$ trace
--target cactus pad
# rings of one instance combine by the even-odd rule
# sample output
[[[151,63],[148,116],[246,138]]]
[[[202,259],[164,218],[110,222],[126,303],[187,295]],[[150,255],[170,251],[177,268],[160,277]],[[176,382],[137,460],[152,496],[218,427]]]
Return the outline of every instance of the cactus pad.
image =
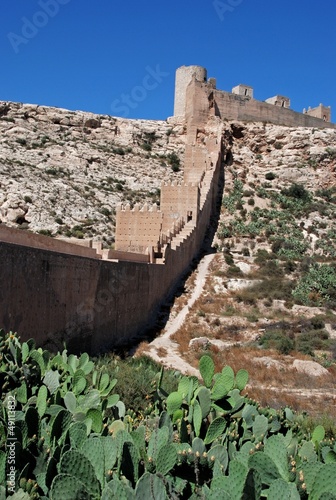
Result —
[[[207,431],[206,438],[205,436],[204,442],[205,444],[209,444],[212,442],[223,433],[226,427],[226,422],[224,418],[220,417],[218,417],[212,421]]]
[[[172,414],[180,408],[182,404],[182,397],[181,393],[177,392],[172,392],[168,397],[166,402],[167,404],[167,413]]]
[[[248,373],[245,369],[241,369],[236,373],[235,384],[236,386],[240,391],[244,389],[248,381],[249,375],[248,377]]]
[[[173,468],[177,462],[177,454],[175,446],[173,444],[169,444],[162,447],[159,451],[156,462],[156,470],[163,475],[167,475]]]
[[[206,387],[210,387],[212,382],[213,376],[214,378],[215,368],[214,363],[211,357],[207,355],[203,355],[205,356],[202,356],[199,362],[199,369],[205,385]]]
[[[136,488],[136,500],[168,500],[168,498],[164,484],[162,480],[157,476],[148,472],[146,472],[140,479],[137,483]]]
[[[297,490],[296,485],[292,483],[288,483],[282,479],[276,479],[271,485],[267,493],[267,500],[300,500],[300,496]]]
[[[78,479],[68,474],[60,474],[54,478],[51,487],[50,498],[53,500],[72,500],[76,498],[83,500],[91,500],[92,496],[86,488],[84,484]]]
[[[85,485],[85,487],[93,497],[99,497],[100,493],[100,485],[95,473],[95,471],[89,459],[82,453],[76,450],[69,450],[63,454],[61,460],[59,468],[60,474],[64,474],[73,476],[73,479],[80,481]],[[62,499],[62,496],[58,497]]]
[[[323,495],[330,494],[335,494],[336,476],[336,466],[335,462],[330,464],[326,464],[321,467],[318,473],[315,478],[311,491],[310,496],[309,495],[310,500],[319,500]]]

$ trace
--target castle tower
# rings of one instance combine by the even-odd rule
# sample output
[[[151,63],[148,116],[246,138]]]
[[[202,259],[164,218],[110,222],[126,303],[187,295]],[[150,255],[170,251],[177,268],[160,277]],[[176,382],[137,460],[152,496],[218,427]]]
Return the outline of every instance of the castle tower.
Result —
[[[240,84],[232,88],[232,93],[237,95],[242,96],[249,97],[247,98],[253,99],[253,87],[244,84]]]
[[[266,99],[265,102],[276,106],[283,107],[289,109],[290,107],[290,100],[289,98],[284,96],[276,95],[276,96]]]
[[[305,113],[311,116],[322,119],[326,122],[331,122],[331,110],[330,106],[328,107],[327,107],[322,104],[319,105],[319,106],[315,108],[311,108],[309,107],[307,111],[304,110]]]
[[[175,89],[174,112],[174,117],[184,117],[186,110],[186,91],[189,84],[194,78],[198,81],[203,82],[207,82],[207,70],[200,66],[182,66],[176,70]]]

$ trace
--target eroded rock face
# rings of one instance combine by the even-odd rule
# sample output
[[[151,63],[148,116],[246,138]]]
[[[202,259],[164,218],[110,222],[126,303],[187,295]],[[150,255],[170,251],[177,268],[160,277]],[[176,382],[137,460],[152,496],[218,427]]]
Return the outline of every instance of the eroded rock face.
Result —
[[[264,177],[267,172],[273,172],[276,176],[278,183],[303,183],[307,189],[315,189],[330,187],[336,185],[336,156],[333,152],[336,148],[336,129],[319,129],[299,127],[294,128],[258,123],[239,123],[233,122],[231,126],[233,139],[232,144],[232,158],[237,174],[245,177],[247,181],[253,182],[258,178]],[[235,133],[239,127],[239,134]]]
[[[0,220],[14,228],[26,223],[32,231],[47,231],[55,236],[59,231],[62,236],[71,235],[96,239],[105,238],[110,244],[114,235],[114,213],[116,205],[122,201],[156,203],[159,199],[159,191],[162,181],[182,179],[182,171],[174,172],[169,161],[169,154],[175,152],[183,162],[185,131],[181,125],[171,125],[164,121],[129,120],[35,105],[0,102]]]

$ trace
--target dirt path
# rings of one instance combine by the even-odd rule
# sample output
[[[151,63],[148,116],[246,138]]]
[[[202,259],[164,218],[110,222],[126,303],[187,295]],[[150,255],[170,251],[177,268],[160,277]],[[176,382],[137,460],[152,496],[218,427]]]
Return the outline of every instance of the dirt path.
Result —
[[[149,349],[146,354],[168,367],[175,369],[187,374],[199,376],[199,371],[194,368],[182,358],[178,351],[178,344],[171,340],[172,335],[180,329],[184,322],[191,308],[195,302],[201,295],[203,291],[210,263],[211,263],[216,253],[212,254],[208,254],[203,257],[198,266],[196,278],[192,294],[187,303],[177,315],[176,317],[170,317],[167,323],[164,331],[162,335],[149,344]],[[157,350],[161,348],[165,350],[165,354],[158,354]]]

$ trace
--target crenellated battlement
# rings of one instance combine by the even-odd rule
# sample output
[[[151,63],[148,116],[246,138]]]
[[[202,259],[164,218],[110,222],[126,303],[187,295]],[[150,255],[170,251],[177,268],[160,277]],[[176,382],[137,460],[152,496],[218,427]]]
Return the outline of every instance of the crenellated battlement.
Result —
[[[335,124],[331,123],[331,109],[321,104],[317,107],[305,109],[300,113],[290,109],[290,98],[281,95],[277,95],[269,98],[264,102],[254,99],[252,86],[240,84],[234,87],[231,92],[216,89],[215,79],[211,78],[207,81],[207,70],[199,66],[182,66],[176,70],[174,121],[179,122],[188,121],[192,116],[196,122],[202,123],[209,112],[223,120],[256,121],[292,127],[301,127],[336,128]]]

